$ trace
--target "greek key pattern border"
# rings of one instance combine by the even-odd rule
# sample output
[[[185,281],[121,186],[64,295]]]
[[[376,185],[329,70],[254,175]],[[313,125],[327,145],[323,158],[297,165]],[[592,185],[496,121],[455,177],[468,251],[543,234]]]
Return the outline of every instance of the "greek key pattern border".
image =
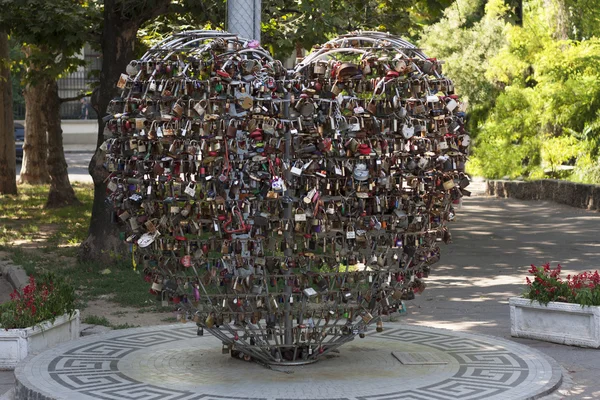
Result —
[[[539,381],[540,376],[532,376],[531,367],[520,355],[503,345],[501,340],[479,338],[475,335],[455,334],[448,331],[418,327],[402,327],[375,334],[377,338],[413,343],[442,351],[456,360],[459,367],[454,376],[416,388],[402,390],[402,385],[398,385],[398,391],[364,396],[349,396],[346,392],[335,398],[320,398],[319,400],[446,400],[459,398],[466,400],[486,399],[527,398],[533,394],[530,382]],[[177,390],[135,380],[118,368],[119,360],[131,353],[153,346],[197,337],[195,330],[188,327],[157,327],[153,329],[142,329],[109,336],[73,347],[51,360],[47,367],[51,381],[46,385],[57,386],[57,392],[85,395],[95,399],[110,400],[283,400],[283,398],[267,397],[235,397],[222,394],[194,393],[188,390]]]

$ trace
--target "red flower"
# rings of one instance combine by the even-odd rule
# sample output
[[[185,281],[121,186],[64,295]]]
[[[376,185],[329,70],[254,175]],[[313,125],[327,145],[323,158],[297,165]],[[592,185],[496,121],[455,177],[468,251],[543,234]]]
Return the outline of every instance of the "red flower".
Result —
[[[548,272],[550,269],[550,265],[551,264],[547,263],[543,265],[544,272]]]
[[[536,265],[531,264],[531,268],[528,272],[532,274],[534,274],[538,272],[537,267],[534,266]]]

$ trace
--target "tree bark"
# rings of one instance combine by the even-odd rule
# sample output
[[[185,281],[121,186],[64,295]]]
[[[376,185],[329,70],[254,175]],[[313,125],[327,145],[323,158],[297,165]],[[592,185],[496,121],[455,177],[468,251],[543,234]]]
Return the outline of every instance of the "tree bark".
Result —
[[[48,94],[43,108],[47,125],[48,139],[48,147],[49,153],[47,161],[47,165],[51,180],[50,183],[50,190],[46,204],[46,208],[58,208],[67,206],[80,204],[69,181],[67,166],[64,153],[60,112],[60,100],[57,81],[53,80],[47,84]]]
[[[46,129],[46,123],[43,111],[43,105],[47,98],[47,83],[41,80],[34,83],[27,83],[24,94],[26,110],[25,123],[25,138],[23,148],[23,158],[20,176],[20,183],[24,183],[36,185],[49,183],[50,179],[47,168],[48,148]]]
[[[82,261],[94,261],[108,262],[113,255],[125,254],[126,246],[119,238],[119,232],[116,224],[112,221],[110,208],[105,202],[108,171],[103,166],[104,153],[99,148],[105,139],[103,134],[105,124],[102,119],[105,114],[110,101],[117,93],[116,83],[120,74],[124,72],[127,65],[134,57],[134,44],[137,32],[142,22],[136,23],[129,20],[123,21],[121,14],[115,6],[116,0],[104,0],[104,23],[102,37],[102,69],[100,75],[100,85],[94,92],[92,96],[92,105],[98,114],[98,126],[97,149],[89,164],[89,172],[94,182],[94,199],[88,236],[81,245],[78,258]]]
[[[9,62],[9,50],[7,33],[0,31],[0,194],[17,194],[16,175],[16,162],[13,111],[13,101]]]

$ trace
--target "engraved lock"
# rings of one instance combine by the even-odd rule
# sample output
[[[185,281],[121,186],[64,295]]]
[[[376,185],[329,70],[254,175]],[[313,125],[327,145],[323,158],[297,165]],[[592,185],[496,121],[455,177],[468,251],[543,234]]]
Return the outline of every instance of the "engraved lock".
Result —
[[[317,194],[317,188],[313,188],[308,192],[306,196],[304,196],[303,201],[304,203],[309,204],[313,201],[313,199]]]
[[[206,100],[201,100],[195,104],[193,108],[198,114],[201,118],[204,115],[206,110],[207,102]]]
[[[327,63],[319,60],[318,62],[317,60],[314,64],[313,70],[315,74],[321,75],[326,73],[327,69]]]
[[[404,124],[402,128],[402,133],[405,139],[409,139],[414,136],[415,130],[414,126],[411,124],[412,125],[406,124]]]
[[[184,111],[184,107],[178,101],[173,104],[172,109],[173,113],[177,116],[180,117],[182,116]]]
[[[151,287],[153,291],[158,292],[162,291],[163,286],[162,281],[162,279],[160,279],[157,277],[153,282]]]
[[[356,181],[363,182],[368,180],[369,178],[369,172],[365,163],[360,163],[355,166],[353,173],[353,176]]]
[[[334,215],[336,212],[335,204],[332,202],[330,202],[327,207],[325,211],[326,213],[330,215]]]
[[[356,239],[356,233],[354,229],[354,228],[349,226],[346,230],[346,239],[352,240]]]
[[[450,190],[456,186],[456,185],[453,179],[448,179],[443,182],[443,186],[444,190]]]
[[[184,193],[193,198],[196,194],[196,185],[194,182],[190,182],[186,187],[184,190]]]
[[[296,208],[294,215],[294,220],[297,222],[303,222],[307,221],[307,216],[305,212],[302,208],[298,207],[299,208]]]
[[[302,161],[296,161],[290,170],[291,173],[296,176],[301,176],[303,171],[303,168],[302,168],[304,164]]]
[[[137,74],[140,70],[140,65],[137,60],[133,60],[127,65],[126,70],[127,74],[131,76],[137,75]]]
[[[358,117],[354,116],[355,117],[351,117],[349,121],[348,126],[349,131],[354,132],[358,132],[361,130],[361,126],[360,121]]]

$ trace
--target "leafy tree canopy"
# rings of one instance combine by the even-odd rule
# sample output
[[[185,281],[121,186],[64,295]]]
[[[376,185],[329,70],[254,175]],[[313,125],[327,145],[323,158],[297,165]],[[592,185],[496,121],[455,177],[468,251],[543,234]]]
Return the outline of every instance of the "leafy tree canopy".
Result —
[[[92,23],[97,22],[98,14],[95,10],[94,5],[84,1],[64,0],[47,1],[43,0],[0,0],[0,25],[5,26],[13,37],[23,44],[28,66],[36,66],[28,69],[26,78],[32,81],[46,77],[55,78],[74,70],[84,62],[79,56],[82,47],[90,38],[90,27]]]
[[[456,4],[447,8],[441,21],[426,29],[421,44],[428,53],[447,60],[447,74],[455,80],[458,90],[470,103],[471,115],[470,128],[477,136],[474,155],[469,165],[471,172],[491,178],[510,177],[540,178],[550,176],[600,184],[600,68],[600,39],[596,36],[597,28],[587,30],[588,37],[584,40],[574,40],[582,31],[579,27],[597,21],[597,14],[582,15],[565,11],[574,7],[569,2],[533,0],[523,2],[523,26],[513,24],[514,11],[498,0],[458,0]],[[483,2],[485,6],[483,16],[477,16]]]

